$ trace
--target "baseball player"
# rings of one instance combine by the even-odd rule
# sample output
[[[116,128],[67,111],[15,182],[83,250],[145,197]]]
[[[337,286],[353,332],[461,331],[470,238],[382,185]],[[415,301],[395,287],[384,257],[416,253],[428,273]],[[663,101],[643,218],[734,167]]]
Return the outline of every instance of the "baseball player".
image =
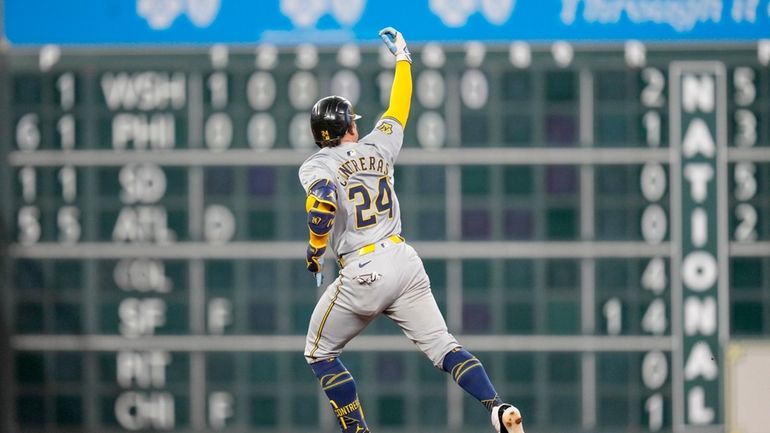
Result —
[[[403,36],[389,26],[378,33],[396,58],[395,74],[388,108],[371,132],[360,139],[356,121],[360,116],[354,113],[350,101],[338,96],[329,96],[318,101],[311,110],[311,127],[315,141],[321,149],[305,161],[299,169],[299,178],[307,194],[306,204],[309,239],[306,256],[307,269],[316,275],[319,286],[324,254],[329,247],[335,255],[341,268],[338,278],[328,286],[315,307],[309,325],[304,354],[327,396],[344,433],[369,433],[353,377],[339,359],[344,346],[380,314],[384,314],[398,324],[406,335],[437,367],[452,375],[455,382],[483,404],[490,413],[493,426],[498,433],[523,433],[521,413],[513,406],[502,402],[479,360],[461,346],[449,332],[431,291],[430,282],[419,256],[400,234],[401,228],[399,203],[394,187],[394,164],[401,149],[411,101],[411,58]]]

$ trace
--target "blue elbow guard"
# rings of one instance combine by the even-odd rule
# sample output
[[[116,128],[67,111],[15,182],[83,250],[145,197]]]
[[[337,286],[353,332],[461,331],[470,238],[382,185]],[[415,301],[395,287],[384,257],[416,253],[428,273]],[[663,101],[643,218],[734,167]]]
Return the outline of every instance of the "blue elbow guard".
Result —
[[[306,209],[308,213],[308,226],[312,233],[319,236],[323,236],[329,233],[333,225],[336,207],[336,186],[329,179],[324,179],[316,182],[309,188]]]
[[[308,227],[313,234],[320,236],[326,235],[332,228],[334,221],[334,212],[318,209],[311,209],[308,213]]]
[[[318,202],[327,204],[336,210],[337,193],[335,184],[327,179],[323,179],[314,183],[308,190],[308,197],[313,198]],[[311,207],[317,207],[316,203]],[[310,211],[310,205],[307,210]]]

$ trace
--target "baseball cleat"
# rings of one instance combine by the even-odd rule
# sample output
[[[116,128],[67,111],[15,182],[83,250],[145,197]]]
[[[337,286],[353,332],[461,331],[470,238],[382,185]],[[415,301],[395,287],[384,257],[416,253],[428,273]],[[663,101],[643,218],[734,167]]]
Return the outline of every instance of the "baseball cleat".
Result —
[[[493,407],[491,414],[491,422],[497,433],[524,433],[522,422],[522,417],[519,410],[516,407],[509,404],[503,404],[498,406]]]

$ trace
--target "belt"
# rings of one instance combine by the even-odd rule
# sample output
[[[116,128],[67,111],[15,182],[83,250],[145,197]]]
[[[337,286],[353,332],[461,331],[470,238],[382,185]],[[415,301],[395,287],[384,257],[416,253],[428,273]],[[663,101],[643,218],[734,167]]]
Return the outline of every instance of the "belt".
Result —
[[[338,257],[338,262],[341,268],[345,266],[344,257],[357,252],[357,255],[360,256],[366,255],[372,253],[377,250],[378,246],[382,247],[386,247],[385,241],[388,241],[392,244],[398,244],[403,242],[406,240],[398,234],[394,234],[374,243],[366,245],[356,250],[343,254]]]

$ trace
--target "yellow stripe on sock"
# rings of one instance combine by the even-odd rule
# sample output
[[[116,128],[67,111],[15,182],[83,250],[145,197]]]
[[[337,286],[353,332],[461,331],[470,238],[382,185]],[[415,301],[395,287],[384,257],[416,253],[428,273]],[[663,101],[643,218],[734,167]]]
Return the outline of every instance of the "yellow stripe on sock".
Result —
[[[340,377],[345,375],[349,375],[349,371],[345,371],[340,373],[335,374],[331,374],[325,375],[321,378],[321,382],[322,386],[328,386],[332,384],[336,380]]]
[[[477,358],[473,357],[473,358],[467,360],[459,364],[452,369],[452,374],[455,381],[457,381],[460,374],[461,376],[463,371],[463,370],[467,364],[471,363],[472,362],[478,362]],[[456,372],[454,371],[457,370]]]
[[[474,368],[482,366],[480,362],[473,365],[472,365],[465,369],[461,372],[459,374],[456,378],[455,381],[459,383],[460,378],[468,371],[473,369]]]
[[[322,388],[325,391],[332,388],[336,387],[342,384],[353,380],[353,378],[349,376],[349,377],[339,382],[331,384]]]

